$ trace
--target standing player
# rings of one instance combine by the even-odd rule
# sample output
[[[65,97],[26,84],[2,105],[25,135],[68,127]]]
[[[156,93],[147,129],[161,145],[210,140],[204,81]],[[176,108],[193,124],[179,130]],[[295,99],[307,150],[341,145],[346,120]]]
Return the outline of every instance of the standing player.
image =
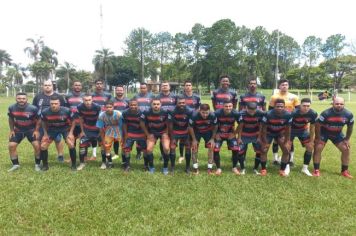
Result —
[[[151,108],[151,104],[153,97],[153,95],[152,94],[148,92],[147,84],[143,82],[143,83],[140,84],[140,92],[136,95],[134,97],[135,100],[137,100],[139,110],[142,112],[149,110]],[[141,159],[141,151],[137,146],[136,149],[137,153],[136,158],[137,160]],[[148,166],[147,158],[144,158],[145,164],[145,166]]]
[[[73,134],[73,130],[70,130],[70,127],[74,128],[74,126],[71,126],[72,119],[72,115],[69,109],[65,107],[60,106],[60,98],[57,96],[52,96],[50,99],[50,107],[43,110],[41,114],[41,118],[43,130],[44,134],[41,141],[41,150],[40,154],[43,166],[42,165],[42,170],[46,172],[49,168],[48,163],[48,148],[52,141],[59,135],[63,136],[66,142],[69,149],[70,156],[72,164],[71,169],[76,171],[76,152],[74,144],[74,139],[68,135],[69,133]]]
[[[291,121],[291,114],[285,108],[285,103],[283,99],[276,99],[274,102],[274,108],[269,111],[265,115],[262,120],[262,133],[261,137],[262,144],[261,167],[262,165],[261,174],[263,176],[267,175],[266,164],[267,158],[267,154],[272,140],[277,139],[277,142],[280,147],[282,151],[282,158],[279,172],[280,176],[288,176],[289,173],[286,173],[285,170],[289,160],[290,141]]]
[[[10,130],[9,139],[9,144],[8,144],[10,159],[13,165],[11,169],[7,170],[10,172],[17,170],[20,166],[18,157],[17,148],[18,144],[26,137],[28,141],[32,144],[34,150],[35,162],[35,170],[40,172],[40,156],[39,135],[38,108],[28,103],[27,94],[21,92],[16,94],[16,103],[12,105],[8,108],[9,126]]]
[[[45,80],[42,88],[42,92],[36,95],[33,100],[32,105],[36,106],[38,109],[38,115],[40,115],[44,109],[50,107],[50,98],[53,96],[58,97],[60,102],[60,106],[65,106],[65,101],[63,97],[53,91],[53,84],[51,80],[47,80],[46,82]],[[63,142],[61,142],[61,137],[60,135],[54,139],[57,151],[57,158],[59,162],[63,162],[64,160],[63,152],[64,146]],[[41,126],[40,131],[41,139],[43,135],[43,130]]]
[[[353,126],[354,122],[354,118],[352,113],[344,107],[344,99],[340,97],[335,97],[333,101],[332,107],[322,112],[319,117],[316,123],[315,132],[315,146],[313,159],[314,163],[314,170],[313,175],[318,177],[320,174],[319,167],[320,169],[321,154],[324,148],[327,141],[331,140],[334,145],[338,148],[341,153],[341,175],[347,178],[353,178],[348,169],[350,158],[350,138],[352,134]],[[342,130],[345,125],[347,125],[346,136],[342,133]]]
[[[115,89],[115,95],[116,95],[112,100],[114,103],[114,110],[118,110],[118,111],[122,112],[128,108],[129,106],[129,99],[128,99],[125,97],[124,88],[122,85],[118,85]],[[115,154],[112,158],[113,160],[118,158],[119,156],[119,142],[115,141],[113,147],[114,145],[114,154]]]
[[[285,108],[288,112],[292,112],[294,109],[299,107],[300,103],[298,96],[292,93],[288,92],[289,86],[289,81],[286,79],[283,79],[279,80],[278,85],[279,89],[277,93],[273,94],[270,100],[269,106],[269,110],[274,108],[275,106],[275,101],[278,99],[283,99],[285,102]],[[274,160],[273,164],[277,165],[281,162],[280,161],[278,154],[278,145],[275,141],[272,148]],[[294,153],[294,147],[292,143],[292,146],[290,154],[290,159],[289,161],[291,165],[293,165]],[[287,167],[287,174],[289,171],[289,164]]]
[[[170,139],[171,137],[170,144],[170,156],[172,172],[174,171],[176,154],[176,149],[178,141],[185,145],[186,151],[185,155],[186,163],[186,173],[189,174],[190,172],[191,148],[188,128],[189,124],[189,120],[193,114],[193,110],[192,110],[186,106],[184,97],[179,97],[177,100],[177,104],[175,109],[168,114],[169,127]]]
[[[185,102],[186,106],[190,108],[194,111],[197,111],[199,108],[201,104],[201,102],[200,98],[197,94],[193,93],[193,89],[192,82],[188,80],[184,82],[184,88],[183,97],[185,98]],[[183,155],[184,151],[184,146],[186,145],[182,142],[179,143],[179,148],[180,156],[178,162],[181,163],[184,159]]]
[[[238,119],[238,113],[233,107],[233,103],[230,101],[225,101],[223,107],[223,108],[215,111],[215,115],[217,120],[217,124],[218,126],[216,134],[214,137],[214,144],[215,142],[214,151],[214,161],[216,165],[217,169],[215,173],[217,175],[221,175],[222,171],[220,165],[220,149],[224,140],[227,143],[228,149],[232,151],[232,158],[233,166],[232,170],[235,175],[240,175],[240,171],[237,169],[238,153],[239,148],[236,137],[237,132],[235,129],[235,124]],[[243,164],[241,167],[244,175],[244,169]]]
[[[88,148],[94,141],[100,143],[101,145],[102,141],[99,132],[99,128],[95,126],[101,111],[101,107],[92,101],[92,94],[85,94],[83,97],[83,103],[79,104],[77,108],[77,112],[76,114],[79,118],[79,123],[81,128],[80,141],[80,149],[79,154],[80,164],[76,170],[81,170],[85,167],[84,158],[87,156]],[[102,158],[105,160],[106,156],[103,148],[101,151]]]
[[[111,154],[111,149],[113,142],[119,140],[122,134],[119,126],[122,115],[120,111],[114,110],[114,105],[112,101],[107,101],[105,107],[105,111],[100,114],[98,119],[96,125],[100,130],[101,139],[103,143],[102,147],[105,151],[105,156],[102,156],[102,164],[100,168],[103,169],[112,168],[113,166]]]
[[[136,146],[141,150],[146,151],[146,138],[145,134],[143,130],[140,126],[140,118],[142,114],[138,107],[138,103],[135,99],[129,100],[129,109],[122,111],[123,123],[123,145],[124,153],[123,155],[124,171],[127,172],[130,170],[130,153],[132,149],[134,142],[136,142]]]
[[[104,82],[102,79],[99,79],[95,80],[95,90],[92,94],[92,98],[93,102],[99,105],[103,112],[105,109],[105,105],[111,98],[111,94],[110,94],[106,92],[105,93]],[[96,153],[97,141],[93,141],[92,146],[93,147],[92,154],[92,158],[89,158],[89,160],[96,160]]]
[[[266,105],[265,96],[258,92],[257,91],[257,78],[252,76],[249,80],[248,88],[248,92],[243,95],[240,96],[239,107],[239,111],[243,111],[247,109],[247,104],[250,103],[256,103],[257,107],[257,110],[265,112],[266,110]],[[254,146],[255,154],[255,166],[254,171],[257,175],[258,173],[257,169],[260,163],[260,149],[259,151],[257,147],[259,145],[255,142],[255,139],[253,139]],[[244,152],[246,155],[246,152],[247,146],[244,146]],[[258,116],[262,113],[258,112]],[[245,160],[245,157],[241,157],[244,158]]]
[[[312,176],[308,169],[309,164],[311,160],[313,149],[314,144],[315,124],[318,114],[314,110],[310,108],[311,102],[310,98],[302,98],[300,108],[295,109],[292,113],[291,137],[291,143],[297,137],[300,141],[303,147],[305,147],[303,167],[300,171],[308,176]]]
[[[207,104],[201,104],[198,112],[193,115],[189,122],[189,128],[192,135],[192,150],[193,172],[195,174],[199,174],[198,165],[198,146],[201,138],[203,138],[205,143],[205,147],[208,148],[208,174],[212,174],[213,162],[213,150],[215,145],[214,142],[214,138],[216,134],[217,130],[217,121],[216,117],[214,113],[210,111],[210,106]]]
[[[164,111],[173,111],[176,105],[177,100],[176,95],[173,94],[170,90],[170,85],[169,83],[164,81],[164,82],[161,83],[161,91],[157,98],[160,99],[161,105],[161,109]]]
[[[212,97],[212,102],[214,109],[215,110],[223,108],[224,102],[228,101],[232,102],[234,110],[235,109],[237,108],[237,93],[231,90],[230,91],[229,85],[230,87],[230,77],[226,75],[224,75],[220,77],[220,85],[221,87],[213,92]]]
[[[154,98],[152,101],[152,108],[149,110],[144,112],[141,116],[140,126],[142,130],[144,130],[147,140],[147,159],[149,167],[149,173],[155,173],[153,151],[155,143],[156,143],[157,139],[160,139],[163,149],[163,155],[164,165],[162,171],[164,175],[168,175],[169,151],[169,146],[168,123],[168,113],[161,109],[161,104],[160,99]]]
[[[244,174],[245,157],[248,145],[248,144],[252,143],[256,155],[254,167],[254,173],[259,175],[258,168],[260,163],[261,151],[261,122],[263,117],[265,113],[259,109],[257,103],[253,102],[247,102],[245,106],[246,110],[242,110],[239,115],[238,124],[239,122],[238,131],[238,143],[240,146],[239,155],[238,159],[240,163],[241,170],[241,174]]]

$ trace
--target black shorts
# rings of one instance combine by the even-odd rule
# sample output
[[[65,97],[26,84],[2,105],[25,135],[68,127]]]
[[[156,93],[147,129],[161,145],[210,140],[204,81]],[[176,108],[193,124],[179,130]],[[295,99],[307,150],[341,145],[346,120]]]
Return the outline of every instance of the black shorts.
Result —
[[[18,144],[20,144],[22,140],[26,137],[28,141],[32,143],[32,142],[37,141],[33,136],[33,134],[34,130],[30,130],[32,131],[20,132],[15,132],[15,135],[10,138],[9,137],[9,142],[14,142]]]

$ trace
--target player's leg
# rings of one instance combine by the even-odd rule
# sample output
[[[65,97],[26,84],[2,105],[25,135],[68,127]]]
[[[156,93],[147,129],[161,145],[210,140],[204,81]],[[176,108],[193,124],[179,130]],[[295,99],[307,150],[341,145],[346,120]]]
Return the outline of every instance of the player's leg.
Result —
[[[21,141],[23,139],[24,135],[23,133],[15,133],[15,135],[11,137],[10,137],[8,145],[9,154],[11,162],[12,162],[12,167],[7,171],[10,172],[20,169],[20,166],[18,158],[17,147],[18,145]]]
[[[75,143],[75,139],[73,140],[68,138],[68,134],[67,132],[63,132],[62,134],[64,139],[65,139],[66,143],[68,147],[71,161],[71,168],[73,171],[77,170],[76,161],[76,154]]]
[[[34,151],[35,163],[35,171],[39,171],[41,170],[40,165],[40,160],[41,162],[40,155],[40,144],[39,140],[38,140],[33,137],[33,133],[32,132],[28,134],[27,133],[27,138],[29,142],[30,142],[32,146]]]
[[[162,148],[163,154],[162,152],[163,158],[163,162],[164,160],[163,167],[163,171],[162,169],[163,174],[167,175],[168,173],[168,165],[170,157],[169,152],[170,152],[169,143],[170,142],[168,134],[165,133],[161,135],[160,141]],[[171,165],[174,165],[175,163],[171,163]],[[175,160],[173,161],[175,162]],[[174,166],[173,167],[174,169]]]
[[[88,148],[91,144],[91,139],[85,136],[83,136],[82,138],[81,136],[79,147],[79,157],[80,163],[77,169],[79,171],[84,169],[85,165],[85,157],[86,157],[88,152]],[[94,137],[93,139],[95,139]]]
[[[216,170],[216,175],[221,175],[222,173],[221,166],[220,153],[220,149],[222,145],[223,141],[224,140],[220,139],[221,138],[215,140],[215,145],[213,149],[213,159],[215,163],[217,169]],[[208,174],[211,174],[212,172],[212,168],[209,168],[209,163],[208,166]]]
[[[322,135],[320,141],[316,141],[315,143],[313,157],[313,165],[314,167],[313,176],[319,177],[320,175],[320,170],[321,154],[323,150],[328,139],[324,136]]]
[[[303,158],[303,166],[301,172],[308,176],[312,176],[312,175],[308,169],[308,167],[310,163],[311,160],[314,147],[314,146],[313,142],[310,141],[310,137],[309,134],[299,138],[299,139],[301,143],[305,148],[305,150]]]
[[[47,137],[49,138],[42,138],[40,146],[41,151],[40,152],[40,156],[42,163],[42,171],[47,171],[49,169],[48,160],[48,147],[49,147],[53,140],[51,136]],[[55,135],[53,138],[56,137]]]
[[[348,169],[350,158],[350,147],[346,145],[345,141],[344,143],[344,138],[342,135],[342,139],[340,142],[341,137],[336,141],[334,141],[335,146],[338,148],[341,153],[341,175],[347,178],[353,178]]]
[[[285,137],[283,136],[281,137],[279,137],[278,140],[279,147],[281,148],[282,153],[282,157],[280,167],[280,176],[288,176],[289,174],[290,173],[286,172],[286,168],[289,162],[289,155],[290,149],[285,142]]]
[[[182,140],[180,140],[179,143],[179,151],[180,155],[179,158],[178,163],[182,163],[184,159],[184,154],[185,142]]]
[[[62,141],[62,137],[59,133],[54,139],[57,152],[57,160],[60,162],[64,162],[64,142]]]
[[[267,135],[266,140],[267,138],[266,143],[262,143],[261,148],[261,170],[260,174],[261,176],[265,176],[267,175],[267,171],[266,167],[267,163],[267,155],[271,144],[274,137]]]
[[[151,137],[147,139],[147,160],[150,174],[155,172],[154,161],[153,150],[157,139],[155,137]]]

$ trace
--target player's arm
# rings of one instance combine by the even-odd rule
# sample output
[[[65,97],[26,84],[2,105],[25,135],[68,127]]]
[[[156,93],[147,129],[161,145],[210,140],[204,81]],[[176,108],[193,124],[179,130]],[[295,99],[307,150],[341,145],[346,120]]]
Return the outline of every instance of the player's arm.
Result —
[[[47,121],[46,121],[42,119],[40,121],[42,126],[43,132],[44,133],[43,136],[44,138],[48,138],[48,133],[47,132],[48,128],[48,124]]]
[[[235,95],[232,100],[234,110],[235,109],[237,109],[237,105],[238,99],[236,96],[237,95]]]
[[[290,142],[291,129],[291,125],[287,125],[285,128],[285,134],[284,141],[285,139],[284,143],[287,144],[289,142]]]
[[[319,142],[321,137],[320,136],[320,127],[321,125],[319,121],[318,120],[315,124],[315,130],[314,128],[315,132],[315,142]]]
[[[122,126],[123,134],[123,143],[125,143],[125,140],[126,142],[128,136],[128,132],[127,123],[125,122],[124,121]]]
[[[12,137],[15,135],[14,128],[14,119],[11,117],[9,117],[8,120],[10,131],[9,137],[11,138]]]
[[[355,123],[351,123],[347,125],[347,127],[346,136],[344,141],[348,149],[349,147],[350,149],[350,138],[352,134],[353,128],[353,124]]]
[[[272,96],[269,103],[268,110],[272,110],[274,108],[275,104],[275,100],[273,96]]]
[[[310,124],[309,128],[310,138],[310,142],[313,142],[315,139],[315,124]]]
[[[237,128],[236,129],[236,133],[235,137],[237,134],[237,140],[239,144],[242,143],[241,137],[242,135],[242,131],[244,124],[244,123],[240,121],[238,124]]]
[[[149,133],[144,121],[142,120],[140,120],[140,126],[141,128],[144,132],[147,138],[148,136],[149,138],[150,133]]]
[[[79,123],[81,131],[80,135],[78,136],[82,137],[85,136],[84,130],[84,126],[83,123],[84,125],[84,121],[82,117],[82,116],[79,115]]]

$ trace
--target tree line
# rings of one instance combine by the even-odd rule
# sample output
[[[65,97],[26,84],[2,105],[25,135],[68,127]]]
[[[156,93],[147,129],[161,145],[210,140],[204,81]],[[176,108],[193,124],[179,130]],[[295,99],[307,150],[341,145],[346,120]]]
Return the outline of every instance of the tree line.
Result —
[[[33,61],[30,65],[23,66],[13,63],[9,54],[4,50],[0,50],[0,75],[2,86],[13,87],[23,86],[24,80],[30,74],[37,80],[31,83],[38,89],[38,85],[48,78],[58,78],[57,85],[60,90],[67,90],[72,80],[80,80],[88,89],[95,78],[103,78],[109,86],[115,86],[119,84],[129,85],[150,78],[154,81],[158,75],[163,80],[182,82],[188,78],[197,86],[201,86],[210,89],[218,86],[218,79],[221,74],[229,74],[232,79],[232,86],[238,88],[245,88],[249,76],[257,76],[263,88],[274,88],[276,78],[287,78],[293,88],[309,90],[314,89],[343,88],[356,85],[356,51],[354,45],[347,43],[344,35],[338,34],[330,35],[324,42],[321,38],[312,35],[306,38],[301,46],[295,39],[278,30],[268,32],[262,25],[252,29],[242,26],[238,26],[229,19],[223,19],[216,22],[209,28],[201,24],[195,24],[188,33],[177,33],[173,35],[168,32],[153,33],[143,28],[134,29],[125,40],[125,46],[123,55],[115,55],[108,47],[96,51],[92,58],[93,72],[85,71],[78,71],[72,63],[66,62],[59,66],[56,51],[45,44],[42,37],[35,39],[27,39],[29,46],[23,50]],[[3,76],[3,66],[6,70]]]

